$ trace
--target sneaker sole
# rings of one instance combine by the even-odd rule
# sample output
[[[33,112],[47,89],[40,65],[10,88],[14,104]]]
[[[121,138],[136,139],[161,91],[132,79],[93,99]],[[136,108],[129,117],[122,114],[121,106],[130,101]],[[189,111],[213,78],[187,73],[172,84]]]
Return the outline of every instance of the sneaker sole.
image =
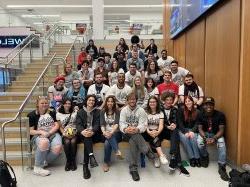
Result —
[[[34,175],[44,177],[51,175],[51,173],[47,174],[49,175],[44,175],[34,172],[33,173]]]

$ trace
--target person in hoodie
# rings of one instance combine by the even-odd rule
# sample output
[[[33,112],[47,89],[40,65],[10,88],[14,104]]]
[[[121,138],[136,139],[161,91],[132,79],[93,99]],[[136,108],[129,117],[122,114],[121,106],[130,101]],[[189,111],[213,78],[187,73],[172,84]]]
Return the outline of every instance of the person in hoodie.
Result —
[[[137,99],[135,93],[131,92],[132,93],[128,94],[127,99],[128,105],[127,105],[121,110],[119,123],[119,127],[122,133],[124,133],[124,138],[128,140],[130,148],[129,149],[130,153],[129,164],[129,168],[131,176],[134,181],[139,181],[140,177],[138,173],[138,165],[137,160],[138,162],[139,153],[141,153],[146,154],[146,155],[150,160],[154,160],[155,156],[149,146],[144,139],[142,135],[146,130],[148,125],[147,116],[147,115],[143,108],[140,107],[136,105]]]
[[[90,166],[91,168],[99,166],[98,165],[98,163],[97,163],[93,153],[93,143],[99,141],[101,136],[100,133],[100,110],[95,107],[96,103],[96,99],[95,95],[87,95],[86,99],[86,103],[83,108],[78,111],[76,118],[76,125],[77,131],[80,135],[80,137],[82,140],[84,144],[84,152],[83,171],[83,175],[84,179],[88,179],[92,176],[88,167],[89,162],[90,162]]]
[[[95,42],[91,39],[90,39],[88,44],[86,48],[86,52],[92,56],[94,58],[92,59],[97,59],[98,57],[98,50],[94,43]]]

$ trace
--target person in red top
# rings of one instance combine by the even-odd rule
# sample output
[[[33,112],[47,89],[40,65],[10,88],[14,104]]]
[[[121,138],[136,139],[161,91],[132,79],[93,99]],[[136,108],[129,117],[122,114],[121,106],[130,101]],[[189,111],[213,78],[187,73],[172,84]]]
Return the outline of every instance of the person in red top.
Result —
[[[175,94],[175,98],[173,104],[171,105],[175,106],[177,104],[178,100],[178,89],[179,89],[177,84],[175,84],[172,80],[172,75],[171,71],[167,70],[166,70],[163,77],[164,81],[163,83],[157,86],[157,87],[159,91],[159,95],[160,95],[164,92],[173,92]]]
[[[82,65],[83,61],[86,60],[87,54],[85,50],[85,47],[83,47],[82,46],[81,51],[78,57],[78,70],[80,70]]]

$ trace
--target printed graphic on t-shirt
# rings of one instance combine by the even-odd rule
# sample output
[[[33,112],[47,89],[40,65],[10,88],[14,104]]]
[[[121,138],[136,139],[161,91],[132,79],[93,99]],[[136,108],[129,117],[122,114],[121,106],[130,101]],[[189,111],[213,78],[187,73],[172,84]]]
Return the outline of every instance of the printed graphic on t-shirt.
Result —
[[[151,130],[157,130],[159,127],[160,119],[163,119],[164,117],[162,112],[155,114],[148,114],[148,128]]]
[[[51,114],[47,114],[47,113],[45,114],[40,116],[39,121],[38,119],[38,124],[37,129],[39,130],[43,130],[48,132],[49,131],[53,128],[55,124],[54,125],[54,121],[53,118],[49,115]]]
[[[135,116],[137,115],[131,114],[133,115],[128,116],[126,120],[126,121],[129,127],[130,126],[137,127],[139,122],[139,117]]]
[[[106,129],[104,130],[108,131],[112,131],[113,129],[113,128],[115,121],[115,114],[109,115],[108,116],[105,112],[105,115]]]

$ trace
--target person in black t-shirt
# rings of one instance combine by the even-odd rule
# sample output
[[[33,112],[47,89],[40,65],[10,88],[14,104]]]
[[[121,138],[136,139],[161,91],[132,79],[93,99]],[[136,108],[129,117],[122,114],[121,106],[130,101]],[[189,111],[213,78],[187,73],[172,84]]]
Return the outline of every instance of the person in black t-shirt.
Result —
[[[61,152],[62,148],[62,138],[58,132],[59,126],[56,119],[56,113],[49,110],[49,102],[48,98],[44,96],[40,96],[37,100],[37,109],[31,112],[27,115],[29,119],[30,132],[32,145],[35,149],[35,163],[33,172],[35,175],[44,176],[50,175],[51,173],[50,171],[43,168],[46,166],[57,158]]]
[[[204,102],[204,111],[198,115],[198,125],[199,133],[197,141],[201,156],[201,166],[204,167],[208,167],[209,161],[209,156],[206,147],[206,145],[214,144],[216,143],[217,144],[218,154],[218,161],[219,169],[218,171],[220,175],[222,180],[226,181],[230,180],[226,172],[226,148],[224,136],[225,127],[226,123],[224,114],[221,112],[214,109],[215,103],[214,98],[210,97],[207,97]]]

